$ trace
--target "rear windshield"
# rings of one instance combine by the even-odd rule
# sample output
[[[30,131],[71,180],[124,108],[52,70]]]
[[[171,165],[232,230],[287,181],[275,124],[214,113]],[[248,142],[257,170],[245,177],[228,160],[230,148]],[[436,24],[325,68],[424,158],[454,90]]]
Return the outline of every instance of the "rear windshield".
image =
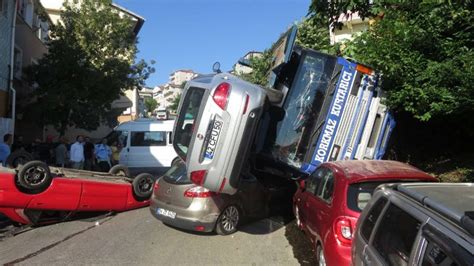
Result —
[[[190,184],[191,182],[187,176],[186,171],[186,167],[184,162],[180,162],[175,164],[165,173],[163,177],[166,182],[174,184]]]
[[[174,134],[174,146],[176,151],[181,158],[185,160],[187,153],[191,139],[195,121],[198,115],[201,104],[205,90],[203,89],[191,87],[187,92],[184,99],[181,109],[180,109],[175,131]]]
[[[348,189],[347,202],[348,208],[354,211],[358,212],[362,212],[362,211],[370,200],[374,191],[376,187],[387,182],[368,182],[364,183],[359,183],[351,184]]]

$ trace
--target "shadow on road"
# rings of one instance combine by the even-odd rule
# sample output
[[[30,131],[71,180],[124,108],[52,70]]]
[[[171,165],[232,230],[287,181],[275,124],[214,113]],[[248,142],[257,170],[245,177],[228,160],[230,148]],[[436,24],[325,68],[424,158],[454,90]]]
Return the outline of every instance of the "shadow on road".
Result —
[[[176,227],[173,226],[165,223],[162,224],[174,230],[175,230],[188,234],[190,234],[198,236],[216,236],[216,233],[212,232],[203,232],[187,230]]]
[[[295,221],[293,221],[287,225],[285,229],[285,235],[287,239],[292,247],[294,256],[298,261],[302,265],[316,265],[315,253],[316,252],[312,249],[313,245],[307,236],[297,226]]]
[[[284,224],[280,222],[271,219],[271,218],[267,218],[265,219],[259,220],[242,226],[238,231],[254,235],[262,235],[269,234],[278,230],[285,226],[284,225]]]

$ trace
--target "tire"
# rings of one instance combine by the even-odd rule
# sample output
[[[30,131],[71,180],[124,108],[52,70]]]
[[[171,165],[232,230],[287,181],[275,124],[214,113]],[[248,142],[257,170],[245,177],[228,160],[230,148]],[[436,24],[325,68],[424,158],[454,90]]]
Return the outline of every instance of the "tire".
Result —
[[[18,173],[18,181],[21,187],[25,188],[28,192],[33,193],[38,193],[45,190],[51,184],[52,178],[49,167],[45,163],[41,161],[31,161],[22,166]]]
[[[141,174],[140,174],[134,178],[132,183],[133,191],[134,196],[137,201],[142,201],[147,200],[150,198],[153,191],[153,187],[155,179],[153,175],[147,173],[143,173]]]
[[[23,150],[19,150],[12,153],[7,157],[6,161],[6,165],[13,168],[16,168],[20,167],[26,163],[29,162],[33,160],[33,156],[29,153]]]
[[[124,165],[119,164],[114,166],[107,172],[110,174],[116,176],[120,176],[129,177],[130,175],[130,173],[128,167]]]
[[[176,157],[172,160],[171,167],[173,166],[179,162],[180,162],[181,158],[180,160],[180,157]]]
[[[222,235],[228,235],[232,234],[236,232],[241,220],[241,212],[237,206],[235,205],[228,205],[222,212],[217,220],[216,224],[216,228],[215,230],[217,234]]]
[[[317,265],[322,266],[326,266],[326,260],[324,254],[324,252],[320,244],[318,244],[316,248],[316,256]]]

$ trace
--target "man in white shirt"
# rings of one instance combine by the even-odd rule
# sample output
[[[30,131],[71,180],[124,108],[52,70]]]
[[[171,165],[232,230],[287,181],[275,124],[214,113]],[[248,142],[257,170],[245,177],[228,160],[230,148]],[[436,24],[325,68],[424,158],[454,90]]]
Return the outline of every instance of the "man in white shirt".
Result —
[[[79,135],[78,137],[77,135],[76,141],[71,147],[70,151],[70,155],[71,167],[75,169],[81,169],[82,171],[84,164],[84,157],[83,136]]]

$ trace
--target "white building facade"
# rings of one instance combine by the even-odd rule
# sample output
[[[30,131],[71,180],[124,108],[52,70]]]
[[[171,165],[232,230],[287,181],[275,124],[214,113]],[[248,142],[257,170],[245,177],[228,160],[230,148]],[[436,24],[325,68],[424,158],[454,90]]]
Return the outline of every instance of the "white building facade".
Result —
[[[153,98],[157,101],[159,105],[158,110],[169,110],[170,105],[172,104],[173,100],[181,94],[183,89],[186,82],[198,76],[198,74],[191,70],[178,70],[170,74],[168,83],[160,86],[156,86],[153,90]]]

